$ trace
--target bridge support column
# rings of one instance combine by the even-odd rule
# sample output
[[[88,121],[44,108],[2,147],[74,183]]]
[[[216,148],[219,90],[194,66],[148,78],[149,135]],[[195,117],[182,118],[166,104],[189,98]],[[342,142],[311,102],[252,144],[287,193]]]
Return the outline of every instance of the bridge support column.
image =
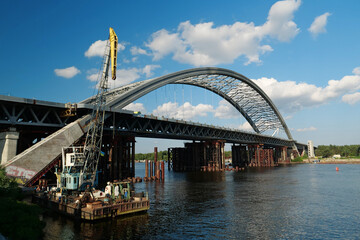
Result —
[[[233,168],[239,167],[242,168],[247,166],[248,164],[248,155],[247,151],[246,146],[237,145],[233,145],[232,148],[232,164]]]
[[[224,149],[225,141],[208,141],[206,142],[200,142],[186,143],[184,148],[169,148],[168,153],[169,161],[171,161],[172,169],[175,171],[195,171],[207,169],[216,170],[220,170],[225,168],[225,154]]]
[[[290,157],[289,159],[287,151],[288,147],[285,146],[283,147],[276,148],[276,158],[277,158],[279,163],[289,163],[290,161]]]
[[[262,149],[264,153],[264,166],[269,167],[270,167],[275,165],[274,160],[274,153],[273,149]]]
[[[1,153],[0,157],[0,161],[1,165],[5,164],[7,162],[15,156],[16,156],[17,152],[17,145],[19,137],[19,132],[17,132],[15,128],[10,128],[9,131],[0,133],[0,153]]]
[[[248,164],[252,167],[265,167],[274,166],[276,165],[274,159],[274,153],[273,149],[269,148],[265,148],[261,145],[250,145],[248,146],[249,150],[250,164]]]
[[[220,170],[225,168],[224,146],[224,141],[209,141],[205,143],[206,156],[206,160],[205,164],[209,167],[210,167],[214,170]]]
[[[135,141],[134,137],[117,136],[112,142],[111,146],[112,146],[109,152],[110,172],[110,180],[120,180],[135,176]]]
[[[249,165],[250,167],[254,167],[258,166],[259,158],[258,160],[259,154],[259,148],[258,150],[259,146],[257,145],[248,145],[249,161]]]

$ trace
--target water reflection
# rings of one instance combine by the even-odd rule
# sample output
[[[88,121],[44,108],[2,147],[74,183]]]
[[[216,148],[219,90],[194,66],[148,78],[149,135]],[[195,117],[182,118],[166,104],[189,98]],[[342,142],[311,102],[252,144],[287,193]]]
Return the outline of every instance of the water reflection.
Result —
[[[51,217],[49,214],[46,218],[47,225],[45,229],[46,234],[44,239],[117,239],[131,239],[138,238],[144,234],[143,227],[148,225],[149,219],[149,214],[144,214],[134,215],[123,218],[119,218],[106,220],[93,223],[89,222],[78,222],[63,216],[58,216],[52,213]]]

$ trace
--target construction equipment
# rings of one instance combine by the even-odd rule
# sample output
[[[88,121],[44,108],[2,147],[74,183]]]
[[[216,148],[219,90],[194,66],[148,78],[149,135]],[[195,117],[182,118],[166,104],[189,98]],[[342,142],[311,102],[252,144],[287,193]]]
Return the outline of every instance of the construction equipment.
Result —
[[[95,98],[95,103],[88,129],[84,146],[80,147],[74,147],[64,148],[62,151],[62,169],[61,173],[56,173],[58,181],[58,187],[69,190],[84,190],[88,186],[94,186],[98,164],[100,157],[103,154],[101,150],[103,132],[103,128],[105,117],[105,107],[106,101],[105,94],[108,89],[108,81],[109,63],[111,58],[112,79],[116,80],[117,48],[118,39],[113,29],[109,28],[109,40],[107,43],[103,60],[101,77],[99,76],[98,92]]]

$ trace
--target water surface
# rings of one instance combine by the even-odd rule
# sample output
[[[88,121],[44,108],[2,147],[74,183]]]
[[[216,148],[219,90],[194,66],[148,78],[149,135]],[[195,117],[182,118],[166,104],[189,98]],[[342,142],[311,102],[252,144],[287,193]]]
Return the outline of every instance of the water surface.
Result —
[[[84,223],[76,222],[71,219],[53,214],[45,215],[43,219],[47,222],[45,239],[198,239],[337,239],[360,239],[360,205],[358,201],[360,197],[360,165],[339,165],[340,171],[336,171],[336,165],[302,164],[284,167],[253,169],[243,172],[200,172],[182,173],[166,172],[166,178],[164,183],[141,183],[135,184],[136,191],[148,191],[151,204],[151,209],[145,214],[93,223]],[[144,176],[144,163],[136,164],[136,176]]]

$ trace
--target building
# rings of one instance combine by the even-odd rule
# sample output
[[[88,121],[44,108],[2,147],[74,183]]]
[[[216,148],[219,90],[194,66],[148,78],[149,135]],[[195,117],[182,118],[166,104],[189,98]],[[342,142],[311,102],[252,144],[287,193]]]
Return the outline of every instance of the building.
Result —
[[[312,141],[310,140],[308,140],[308,156],[309,158],[313,158],[315,157],[314,146]]]

